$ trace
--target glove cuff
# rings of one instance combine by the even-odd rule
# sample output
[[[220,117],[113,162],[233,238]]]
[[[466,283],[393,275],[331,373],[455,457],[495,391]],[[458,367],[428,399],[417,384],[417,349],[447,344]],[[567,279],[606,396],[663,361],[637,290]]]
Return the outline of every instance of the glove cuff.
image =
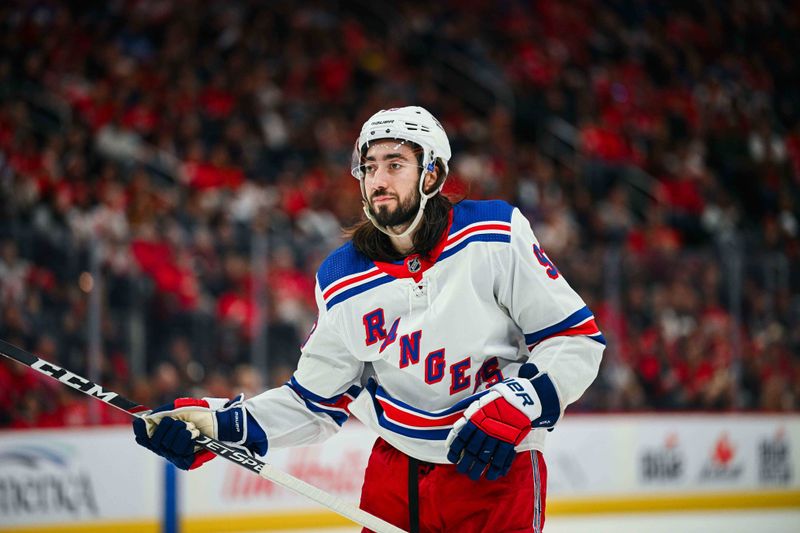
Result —
[[[267,453],[268,445],[266,434],[257,422],[249,413],[244,406],[244,394],[240,394],[227,402],[215,412],[219,440],[247,449],[250,453],[254,453],[262,456]]]
[[[541,413],[539,417],[532,420],[532,427],[537,428],[552,428],[558,421],[562,414],[562,409],[560,399],[554,383],[547,373],[543,373],[530,380],[530,381],[538,397],[541,407]]]
[[[228,402],[221,408],[215,411],[218,439],[225,442],[229,442],[233,444],[240,445],[245,442],[247,437],[246,414],[242,404],[241,395]]]

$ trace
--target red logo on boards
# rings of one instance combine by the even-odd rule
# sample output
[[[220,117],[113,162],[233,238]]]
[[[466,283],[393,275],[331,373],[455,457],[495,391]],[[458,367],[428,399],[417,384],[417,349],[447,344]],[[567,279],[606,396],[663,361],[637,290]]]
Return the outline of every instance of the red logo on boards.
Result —
[[[731,444],[727,434],[723,433],[717,441],[712,454],[712,459],[717,465],[726,466],[731,462],[735,454],[735,450]]]
[[[731,440],[726,432],[722,432],[716,441],[711,447],[708,460],[701,470],[700,475],[700,480],[704,481],[722,483],[734,483],[741,477],[744,466],[742,461],[736,461],[737,448],[732,444]]]

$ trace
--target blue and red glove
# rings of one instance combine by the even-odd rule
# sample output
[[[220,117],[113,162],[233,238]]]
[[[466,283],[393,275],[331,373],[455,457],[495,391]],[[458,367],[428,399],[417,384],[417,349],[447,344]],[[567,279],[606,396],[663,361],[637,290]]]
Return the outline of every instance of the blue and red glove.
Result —
[[[471,404],[454,426],[447,438],[448,460],[457,465],[457,470],[468,475],[472,480],[478,480],[485,472],[486,480],[494,480],[508,473],[516,454],[515,446],[521,443],[534,427],[551,428],[561,416],[561,404],[555,387],[547,373],[540,373],[534,364],[528,362],[520,368],[518,377],[508,378],[490,388],[488,392]]]
[[[197,468],[215,456],[212,452],[195,445],[194,441],[201,433],[240,449],[251,456],[255,454],[263,456],[267,453],[268,440],[264,431],[244,406],[244,395],[240,394],[232,400],[212,398],[201,399],[181,398],[155,409],[147,415],[132,422],[136,442],[173,463],[179,468],[186,470]]]

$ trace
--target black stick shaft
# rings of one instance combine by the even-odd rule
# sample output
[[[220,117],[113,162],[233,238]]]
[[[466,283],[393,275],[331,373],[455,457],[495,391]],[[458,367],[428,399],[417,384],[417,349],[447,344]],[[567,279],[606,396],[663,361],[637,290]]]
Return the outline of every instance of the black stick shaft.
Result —
[[[0,340],[0,354],[25,365],[31,368],[91,397],[104,402],[133,416],[140,417],[150,412],[148,408],[130,400],[91,381],[72,372],[38,357],[5,341]],[[265,463],[223,443],[213,438],[201,435],[194,441],[200,446],[212,452],[244,467],[259,474]]]

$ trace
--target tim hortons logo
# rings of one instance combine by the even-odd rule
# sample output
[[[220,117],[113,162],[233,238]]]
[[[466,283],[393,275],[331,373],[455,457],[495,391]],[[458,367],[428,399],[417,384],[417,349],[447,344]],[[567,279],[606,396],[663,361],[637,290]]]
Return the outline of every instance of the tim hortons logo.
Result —
[[[761,440],[758,446],[758,450],[759,480],[763,483],[767,484],[788,485],[792,480],[793,475],[792,466],[790,459],[790,447],[784,428],[779,428],[774,437]]]
[[[736,457],[736,449],[731,443],[727,433],[723,433],[716,441],[712,450],[709,458],[701,471],[700,476],[701,481],[732,480],[739,478],[742,472],[742,466],[734,461]]]
[[[289,459],[284,471],[291,475],[329,492],[349,497],[357,497],[361,486],[363,468],[366,462],[366,457],[362,451],[352,450],[345,453],[333,463],[321,460],[318,453],[310,448],[300,447],[288,451]],[[220,493],[222,498],[237,501],[248,501],[263,498],[274,498],[288,493],[289,491],[261,477],[253,475],[240,468],[234,467],[227,469]]]
[[[671,434],[666,437],[665,442],[663,447],[649,449],[645,449],[641,456],[640,463],[642,480],[646,482],[656,482],[671,481],[679,479],[683,474],[685,470],[685,459],[679,448],[677,435]]]

